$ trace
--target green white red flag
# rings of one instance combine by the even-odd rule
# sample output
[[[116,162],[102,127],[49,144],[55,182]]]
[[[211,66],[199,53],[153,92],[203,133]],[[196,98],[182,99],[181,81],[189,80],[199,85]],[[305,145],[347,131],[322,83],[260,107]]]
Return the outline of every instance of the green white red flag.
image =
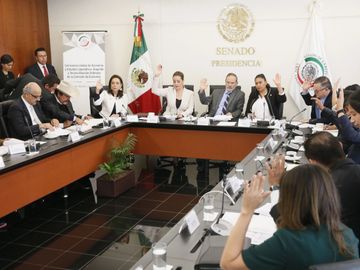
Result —
[[[134,15],[135,22],[134,31],[134,41],[128,77],[128,85],[129,107],[133,113],[145,113],[149,112],[160,113],[161,107],[160,98],[152,93],[151,90],[153,79],[153,74],[151,62],[142,27],[143,18],[143,14]]]

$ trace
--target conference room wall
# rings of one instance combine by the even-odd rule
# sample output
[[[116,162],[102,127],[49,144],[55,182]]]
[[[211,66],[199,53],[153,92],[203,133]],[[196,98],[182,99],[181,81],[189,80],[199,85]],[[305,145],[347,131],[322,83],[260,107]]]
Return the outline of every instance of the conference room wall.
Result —
[[[170,84],[173,71],[180,70],[185,73],[185,83],[194,85],[197,90],[201,78],[206,77],[210,84],[222,84],[226,73],[233,72],[238,74],[240,84],[248,97],[254,76],[259,73],[265,73],[270,83],[278,71],[282,76],[283,85],[288,93],[305,30],[308,22],[310,0],[289,1],[283,0],[264,1],[256,0],[232,1],[203,0],[195,1],[156,0],[148,1],[144,0],[130,1],[108,0],[99,1],[95,0],[62,1],[48,0],[50,39],[52,50],[52,59],[61,77],[62,73],[62,46],[61,31],[76,30],[107,30],[106,51],[106,79],[116,72],[126,79],[132,50],[134,21],[132,17],[139,9],[144,15],[144,32],[154,68],[160,62],[163,66],[163,84]],[[343,86],[354,83],[359,83],[360,62],[355,59],[360,59],[360,38],[358,27],[360,20],[360,2],[353,0],[338,1],[334,0],[323,0],[320,5],[325,36],[325,46],[329,67],[333,78],[341,77]],[[247,6],[251,11],[255,20],[254,30],[250,37],[241,43],[231,43],[223,39],[217,31],[217,20],[222,8],[235,2]],[[252,59],[261,61],[261,67],[214,67],[210,64],[212,60],[240,60],[242,59]],[[219,47],[251,47],[255,49],[255,54],[245,56],[217,55],[215,50]],[[297,111],[290,97],[285,105],[285,115],[290,116]],[[196,94],[195,106],[198,112],[206,111],[206,106],[201,105]],[[87,111],[88,103],[86,99],[78,110]]]

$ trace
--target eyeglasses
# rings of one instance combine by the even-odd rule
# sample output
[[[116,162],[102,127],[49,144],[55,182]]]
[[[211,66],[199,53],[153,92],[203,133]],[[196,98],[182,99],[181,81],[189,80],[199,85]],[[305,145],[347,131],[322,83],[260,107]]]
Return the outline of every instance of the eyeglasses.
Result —
[[[40,95],[41,96],[36,96],[31,93],[29,93],[32,97],[38,100],[39,100],[43,97]]]
[[[319,92],[327,89],[326,86],[325,88],[315,89],[314,90],[314,91]]]

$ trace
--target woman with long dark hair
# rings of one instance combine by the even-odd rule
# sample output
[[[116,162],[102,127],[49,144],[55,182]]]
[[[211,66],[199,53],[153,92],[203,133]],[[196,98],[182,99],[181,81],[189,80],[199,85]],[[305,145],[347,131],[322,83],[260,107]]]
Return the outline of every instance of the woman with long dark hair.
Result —
[[[306,269],[311,265],[334,262],[358,258],[358,241],[351,230],[340,222],[340,204],[336,188],[330,175],[322,166],[307,164],[297,167],[283,174],[280,181],[279,212],[278,229],[273,236],[258,246],[252,246],[243,251],[245,235],[255,209],[266,199],[269,193],[263,190],[264,177],[260,175],[254,176],[250,184],[246,186],[242,203],[241,214],[228,239],[221,260],[222,269],[287,269],[291,270]]]
[[[5,86],[5,84],[8,80],[13,79],[14,79],[14,75],[12,71],[14,61],[12,56],[8,54],[5,54],[0,57],[1,70],[0,73],[0,89],[3,89]]]

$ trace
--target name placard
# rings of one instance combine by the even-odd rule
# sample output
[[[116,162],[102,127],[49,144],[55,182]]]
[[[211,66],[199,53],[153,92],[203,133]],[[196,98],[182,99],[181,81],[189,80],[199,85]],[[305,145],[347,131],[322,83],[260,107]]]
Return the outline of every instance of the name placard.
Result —
[[[209,118],[203,117],[199,118],[198,117],[197,124],[200,125],[209,125],[210,123],[210,122]]]
[[[26,153],[26,151],[24,143],[18,143],[14,144],[9,144],[8,147],[10,155],[22,153]]]
[[[153,115],[149,114],[147,117],[147,122],[150,123],[159,123],[159,116],[155,115]]]
[[[197,216],[195,211],[193,210],[191,210],[184,218],[185,221],[188,228],[190,234],[191,234],[200,226],[200,222]]]
[[[126,121],[129,122],[139,122],[138,116],[136,115],[127,115],[126,117]]]
[[[71,133],[70,133],[68,137],[68,142],[75,142],[80,140],[81,138],[81,137],[78,131],[76,131]]]

